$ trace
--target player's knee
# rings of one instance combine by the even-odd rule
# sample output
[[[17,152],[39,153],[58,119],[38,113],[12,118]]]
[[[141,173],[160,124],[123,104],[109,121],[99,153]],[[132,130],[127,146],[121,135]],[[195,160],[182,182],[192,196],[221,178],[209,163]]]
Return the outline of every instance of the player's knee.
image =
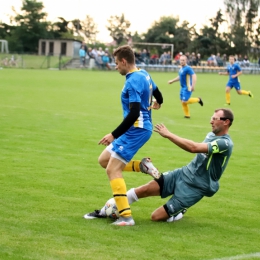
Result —
[[[105,160],[101,155],[98,159],[98,163],[99,163],[101,167],[106,168],[108,163],[108,160]]]
[[[154,211],[151,215],[151,220],[154,221],[159,221],[160,220],[157,215],[157,213],[156,215]]]

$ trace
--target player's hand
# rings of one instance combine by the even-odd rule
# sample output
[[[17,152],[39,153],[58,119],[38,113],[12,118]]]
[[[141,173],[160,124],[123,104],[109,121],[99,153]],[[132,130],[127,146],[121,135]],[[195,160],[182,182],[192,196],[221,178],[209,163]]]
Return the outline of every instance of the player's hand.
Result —
[[[195,87],[193,86],[191,86],[191,90],[192,92],[195,91]]]
[[[158,110],[159,108],[160,110],[161,105],[158,103],[156,99],[153,100],[152,109]]]
[[[157,124],[156,126],[155,124],[154,131],[158,133],[163,137],[165,137],[169,136],[170,132],[164,125],[165,124]]]
[[[235,75],[230,76],[233,78],[234,78],[238,77]]]
[[[99,141],[100,142],[97,144],[101,145],[100,144],[107,146],[113,142],[115,138],[114,138],[112,134],[111,133],[106,135]]]
[[[172,84],[173,82],[174,81],[170,80],[169,79],[168,84]]]

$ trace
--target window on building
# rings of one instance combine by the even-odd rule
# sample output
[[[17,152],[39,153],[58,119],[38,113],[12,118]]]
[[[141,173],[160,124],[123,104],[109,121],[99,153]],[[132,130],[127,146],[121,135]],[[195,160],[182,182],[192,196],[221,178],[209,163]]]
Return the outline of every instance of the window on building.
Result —
[[[47,42],[43,41],[41,43],[41,55],[45,55],[46,53],[46,43]]]
[[[67,43],[66,42],[62,42],[61,45],[61,55],[66,55]]]
[[[49,42],[49,55],[54,55],[54,42]]]

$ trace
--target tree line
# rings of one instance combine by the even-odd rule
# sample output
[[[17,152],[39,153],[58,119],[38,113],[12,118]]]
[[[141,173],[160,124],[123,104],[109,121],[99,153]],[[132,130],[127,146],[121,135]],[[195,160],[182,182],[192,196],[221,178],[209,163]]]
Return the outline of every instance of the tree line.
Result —
[[[174,48],[175,52],[191,52],[200,53],[205,57],[218,53],[224,54],[237,54],[246,55],[254,59],[258,59],[260,44],[260,19],[258,15],[260,4],[260,0],[224,0],[225,11],[218,10],[215,16],[209,19],[208,25],[204,25],[199,31],[196,28],[196,24],[191,25],[187,20],[181,23],[178,17],[168,16],[163,16],[159,20],[154,22],[150,28],[144,34],[132,33],[130,30],[131,22],[127,20],[124,14],[116,16],[111,16],[107,21],[107,29],[116,45],[126,44],[131,41],[136,42],[142,42],[174,44]],[[37,53],[39,39],[73,39],[83,41],[90,45],[98,45],[103,43],[97,43],[96,38],[98,31],[94,19],[87,14],[84,20],[75,19],[68,21],[62,17],[58,17],[58,21],[53,23],[47,20],[47,13],[43,12],[44,6],[42,2],[35,0],[24,0],[20,12],[12,8],[13,14],[10,18],[10,23],[6,23],[0,22],[0,39],[4,39],[8,41],[10,51],[18,53]],[[153,47],[159,54],[163,52],[162,48],[157,47]]]

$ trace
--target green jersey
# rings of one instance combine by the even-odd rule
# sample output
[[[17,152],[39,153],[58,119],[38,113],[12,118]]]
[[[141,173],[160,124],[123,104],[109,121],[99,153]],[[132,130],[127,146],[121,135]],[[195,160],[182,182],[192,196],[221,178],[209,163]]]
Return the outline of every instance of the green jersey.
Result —
[[[187,166],[182,167],[183,175],[183,179],[186,184],[198,190],[205,196],[212,196],[218,191],[219,187],[219,181],[227,165],[232,152],[233,147],[233,143],[229,135],[217,136],[213,133],[209,132],[203,142],[208,144],[208,154],[198,153],[195,157]]]

